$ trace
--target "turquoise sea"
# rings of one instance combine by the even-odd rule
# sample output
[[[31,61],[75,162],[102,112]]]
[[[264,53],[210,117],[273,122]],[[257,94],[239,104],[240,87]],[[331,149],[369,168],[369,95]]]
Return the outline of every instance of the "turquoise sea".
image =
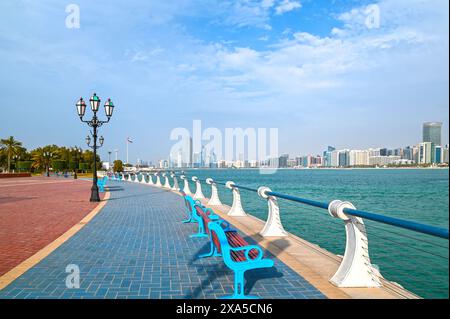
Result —
[[[295,170],[281,169],[270,175],[260,174],[258,169],[210,169],[206,170],[190,170],[186,172],[189,176],[197,176],[203,180],[210,177],[223,182],[230,180],[239,185],[251,187],[268,186],[274,191],[309,199],[327,202],[336,199],[351,201],[358,209],[447,228],[449,227],[449,171],[445,169],[341,169],[329,170],[321,169]],[[374,222],[366,221],[369,244],[369,250],[372,263],[378,266],[382,275],[387,279],[395,282],[424,298],[449,298],[449,246],[448,241]],[[343,255],[345,247],[345,231],[342,221],[332,218],[325,210],[279,199],[282,222],[286,230],[326,249],[336,254]],[[253,192],[242,190],[241,195],[244,208],[247,212],[263,220],[267,219],[267,202]],[[231,191],[219,185],[219,194],[223,203],[231,205],[232,201]],[[210,186],[202,183],[204,195],[210,197]],[[191,191],[196,189],[191,181]]]

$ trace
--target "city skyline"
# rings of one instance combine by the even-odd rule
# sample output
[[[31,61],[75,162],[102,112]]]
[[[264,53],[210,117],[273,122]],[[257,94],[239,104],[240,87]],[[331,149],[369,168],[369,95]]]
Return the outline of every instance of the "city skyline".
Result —
[[[394,0],[362,1],[289,0],[290,7],[282,0],[242,1],[184,1],[178,5],[157,1],[143,2],[135,0],[120,5],[82,0],[77,2],[80,14],[80,28],[68,28],[66,5],[51,0],[0,2],[0,39],[0,66],[5,74],[15,75],[1,78],[0,106],[2,113],[0,136],[14,136],[30,149],[43,144],[84,146],[85,129],[76,119],[75,103],[81,95],[86,99],[95,92],[104,99],[110,97],[116,105],[114,120],[100,131],[105,137],[105,146],[99,155],[107,159],[107,151],[118,149],[119,158],[126,159],[126,137],[132,137],[134,142],[129,151],[130,162],[138,158],[154,161],[166,157],[171,145],[170,132],[177,127],[189,127],[192,120],[199,119],[210,128],[279,128],[279,153],[319,153],[328,145],[358,149],[383,145],[390,148],[413,144],[421,138],[420,124],[427,121],[443,121],[443,144],[448,143],[448,3],[444,1]],[[373,24],[367,23],[373,4],[380,10],[380,22]]]

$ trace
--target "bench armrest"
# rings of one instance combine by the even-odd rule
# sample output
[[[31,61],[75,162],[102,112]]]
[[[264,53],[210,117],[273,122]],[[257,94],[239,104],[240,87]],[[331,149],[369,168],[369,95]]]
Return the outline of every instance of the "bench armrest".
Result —
[[[195,200],[194,204],[202,208],[205,208],[202,204],[200,200]]]
[[[222,219],[217,219],[219,220],[211,220],[210,223],[214,223],[220,226],[222,226],[222,228],[224,231],[228,231],[231,230],[230,224],[226,221]]]
[[[235,251],[240,251],[244,250],[245,252],[245,256],[247,260],[252,261],[261,260],[263,256],[263,252],[261,248],[259,246],[253,245],[247,245],[249,246],[237,247],[230,247],[230,250]],[[250,251],[256,249],[258,252],[258,254],[256,258],[255,259],[251,259],[249,256]]]

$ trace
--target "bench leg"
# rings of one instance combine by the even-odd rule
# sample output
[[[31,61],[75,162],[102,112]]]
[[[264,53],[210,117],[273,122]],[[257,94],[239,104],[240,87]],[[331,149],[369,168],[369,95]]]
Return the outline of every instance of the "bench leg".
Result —
[[[187,218],[189,219],[183,220],[182,219],[182,223],[194,223],[195,222],[192,218],[192,217]]]
[[[203,223],[198,223],[198,233],[190,236],[191,238],[198,237],[207,237],[209,236],[205,233],[204,228],[202,224]]]
[[[244,292],[245,283],[244,276],[244,271],[235,271],[234,287],[234,291],[233,295],[224,297],[220,299],[259,299],[259,297],[250,295],[245,295]]]
[[[222,256],[221,254],[217,252],[217,248],[216,247],[212,241],[210,241],[210,252],[208,253],[199,255],[199,258],[211,257],[215,257]]]

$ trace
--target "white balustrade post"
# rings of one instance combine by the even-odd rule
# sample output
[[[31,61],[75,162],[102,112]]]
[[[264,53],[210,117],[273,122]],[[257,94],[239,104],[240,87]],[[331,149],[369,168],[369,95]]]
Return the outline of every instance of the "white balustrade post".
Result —
[[[207,184],[211,185],[211,197],[208,202],[207,204],[213,206],[221,206],[222,204],[219,197],[218,192],[217,185],[212,178],[207,178],[206,181]]]
[[[278,202],[276,197],[267,195],[266,193],[271,191],[271,189],[267,187],[262,186],[258,188],[258,195],[263,198],[267,199],[268,205],[268,217],[264,227],[260,232],[261,235],[265,237],[282,237],[288,235],[283,226],[281,222],[279,207]]]
[[[193,176],[192,179],[196,184],[196,191],[193,197],[193,199],[203,199],[205,198],[202,192],[202,189],[200,180],[195,176]]]
[[[156,178],[156,182],[155,186],[159,187],[163,187],[162,186],[160,178],[159,173],[155,173]]]
[[[163,173],[162,176],[163,176],[165,181],[163,187],[163,188],[170,189],[171,189],[170,182],[169,184],[169,179],[166,173]]]
[[[141,183],[143,184],[147,184],[146,179],[146,175],[148,174],[143,174],[142,172],[141,177],[142,175]]]
[[[184,185],[183,192],[187,195],[192,195],[192,193],[189,187],[189,184],[188,179],[185,175],[181,175],[180,178],[184,181]]]
[[[343,212],[345,208],[355,209],[354,205],[349,202],[345,202],[338,200],[334,200],[329,205],[328,210],[331,216],[342,219],[345,223],[346,237],[346,245],[344,257],[337,271],[330,280],[331,283],[339,287],[356,288],[361,288],[380,287],[382,276],[376,267],[371,264],[368,247],[368,239],[363,219],[355,216],[348,215]]]
[[[242,206],[240,194],[240,190],[236,187],[233,187],[234,183],[235,182],[229,181],[225,184],[227,188],[232,190],[233,200],[232,206],[228,213],[229,216],[247,216]]]
[[[131,175],[129,172],[128,175],[127,181],[131,182],[132,180],[131,179]]]
[[[178,184],[178,180],[176,175],[175,174],[171,174],[171,176],[173,179],[173,185],[172,190],[177,191],[181,190],[180,189]]]
[[[137,173],[135,175],[135,180],[134,181],[135,183],[139,183],[139,177]]]

